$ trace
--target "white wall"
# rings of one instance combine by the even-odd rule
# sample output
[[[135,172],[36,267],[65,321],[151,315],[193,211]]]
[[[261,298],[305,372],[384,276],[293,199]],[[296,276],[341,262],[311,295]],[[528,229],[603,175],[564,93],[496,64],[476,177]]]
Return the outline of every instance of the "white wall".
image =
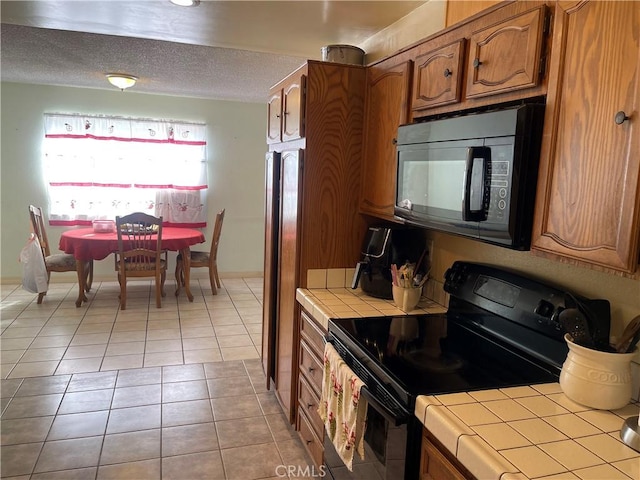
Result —
[[[42,205],[47,211],[47,193],[41,167],[41,145],[44,133],[43,112],[56,112],[97,114],[170,119],[207,123],[207,146],[209,183],[208,208],[209,226],[203,231],[208,243],[197,246],[205,251],[209,248],[215,214],[220,208],[227,208],[219,250],[219,269],[221,276],[262,274],[263,267],[264,215],[264,173],[266,109],[263,104],[233,102],[141,94],[131,90],[126,92],[92,89],[1,83],[1,153],[0,278],[3,284],[21,279],[21,266],[16,259],[30,232],[28,204]],[[116,279],[112,256],[94,265],[97,279]],[[49,226],[47,230],[52,250],[57,250],[60,233],[66,228]],[[74,280],[74,274],[52,275],[52,280]],[[170,256],[170,272],[174,269],[175,253]],[[203,268],[193,272],[206,275]]]

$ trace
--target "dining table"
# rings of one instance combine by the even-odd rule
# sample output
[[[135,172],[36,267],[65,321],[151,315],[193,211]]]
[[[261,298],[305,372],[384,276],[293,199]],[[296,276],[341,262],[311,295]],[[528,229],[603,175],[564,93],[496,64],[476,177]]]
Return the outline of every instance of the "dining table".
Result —
[[[90,260],[102,260],[111,254],[118,251],[118,237],[117,232],[97,232],[91,227],[65,230],[61,235],[59,243],[59,249],[75,256],[79,288],[79,293],[76,303],[76,307],[80,307],[87,299],[85,292],[86,283],[85,266]],[[162,227],[161,246],[162,250],[177,251],[182,254],[184,266],[185,291],[188,299],[192,302],[193,298],[190,288],[190,246],[205,242],[205,238],[202,232],[196,229],[177,227]]]

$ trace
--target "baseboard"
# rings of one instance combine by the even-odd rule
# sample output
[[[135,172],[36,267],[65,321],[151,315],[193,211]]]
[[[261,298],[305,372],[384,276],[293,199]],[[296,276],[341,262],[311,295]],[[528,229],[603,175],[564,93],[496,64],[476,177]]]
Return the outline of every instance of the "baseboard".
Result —
[[[263,271],[250,271],[248,272],[219,272],[221,280],[227,279],[246,278],[263,278]],[[76,280],[75,274],[70,274],[64,275],[60,273],[54,273],[51,277],[50,283],[74,283]],[[191,279],[203,279],[208,280],[209,278],[207,269],[193,269],[191,272]],[[0,280],[0,285],[19,285],[23,282],[21,277],[2,277]],[[115,274],[102,274],[94,276],[94,282],[100,282],[117,281]],[[173,275],[167,274],[167,281],[174,280]]]

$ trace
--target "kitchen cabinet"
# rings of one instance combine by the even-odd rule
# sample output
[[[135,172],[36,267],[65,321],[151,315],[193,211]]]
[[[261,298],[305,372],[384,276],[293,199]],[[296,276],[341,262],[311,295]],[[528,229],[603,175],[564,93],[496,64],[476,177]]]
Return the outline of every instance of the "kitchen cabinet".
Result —
[[[308,313],[302,310],[300,323],[299,370],[298,407],[296,421],[296,425],[305,448],[318,468],[323,462],[323,453],[324,425],[317,411],[321,396],[322,388],[324,338],[326,331],[312,319]]]
[[[272,88],[267,105],[268,114],[267,125],[267,143],[271,143],[284,142],[300,138],[304,135],[304,103],[305,85],[306,77],[304,73],[304,67],[293,73],[279,84]]]
[[[299,138],[268,144],[266,190],[262,360],[268,380],[290,422],[296,421],[299,360],[300,311],[295,298],[297,287],[306,287],[306,270],[351,267],[359,260],[360,242],[366,228],[364,221],[358,214],[359,195],[360,191],[365,72],[365,67],[324,62],[308,61],[299,71],[274,87],[269,98],[274,98],[280,90],[287,97],[287,85],[292,78],[303,78],[304,92],[299,110],[304,115],[304,134]]]
[[[463,65],[465,40],[462,39],[416,57],[415,62],[415,75],[413,83],[413,92],[412,109],[417,110],[460,102],[463,73]]]
[[[395,142],[398,126],[409,122],[412,64],[411,60],[391,58],[369,67],[367,73],[367,92],[362,187],[360,209],[362,213],[390,220],[394,220],[394,214],[396,179]]]
[[[444,447],[429,433],[427,429],[423,429],[421,452],[420,480],[467,480],[475,478],[461,465],[459,461],[446,451]]]
[[[537,86],[541,78],[541,60],[546,18],[546,6],[542,5],[532,10],[518,14],[499,23],[482,29],[472,34],[469,41],[469,51],[467,62],[466,98],[480,97]]]
[[[493,6],[482,14],[478,14],[440,33],[428,38],[399,55],[416,62],[413,77],[411,108],[412,114],[411,121],[426,117],[482,108],[488,106],[542,96],[546,94],[546,71],[548,52],[551,46],[549,36],[550,8],[543,2],[522,0]]]
[[[544,255],[631,277],[638,264],[640,220],[640,137],[638,130],[640,67],[640,10],[635,2],[567,2],[561,1],[556,4],[554,36],[560,43],[554,46],[551,58],[547,102],[533,231],[532,250]]]

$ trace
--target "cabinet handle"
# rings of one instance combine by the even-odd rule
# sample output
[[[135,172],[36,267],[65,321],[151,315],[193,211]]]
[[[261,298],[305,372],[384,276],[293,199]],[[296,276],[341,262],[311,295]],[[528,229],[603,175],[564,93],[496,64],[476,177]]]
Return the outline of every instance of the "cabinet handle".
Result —
[[[307,439],[306,444],[309,445],[314,442],[313,441],[313,440],[308,440]]]
[[[279,119],[280,118],[280,114],[276,114],[275,117]]]
[[[313,367],[308,367],[308,372],[311,373],[315,371],[315,368]]]
[[[312,404],[307,404],[307,409],[311,409],[314,405]]]
[[[615,114],[614,120],[617,125],[620,125],[625,122],[625,121],[630,119],[630,117],[628,117],[624,111],[620,111]]]
[[[473,66],[474,68],[478,68],[483,63],[478,59],[480,58],[475,58],[473,62]]]
[[[447,67],[444,71],[444,77],[450,77],[452,75],[452,71],[449,69]]]
[[[287,115],[290,113],[286,111],[285,112],[284,110],[283,115]]]
[[[392,139],[392,144],[395,145],[397,144],[397,139],[395,138]]]

